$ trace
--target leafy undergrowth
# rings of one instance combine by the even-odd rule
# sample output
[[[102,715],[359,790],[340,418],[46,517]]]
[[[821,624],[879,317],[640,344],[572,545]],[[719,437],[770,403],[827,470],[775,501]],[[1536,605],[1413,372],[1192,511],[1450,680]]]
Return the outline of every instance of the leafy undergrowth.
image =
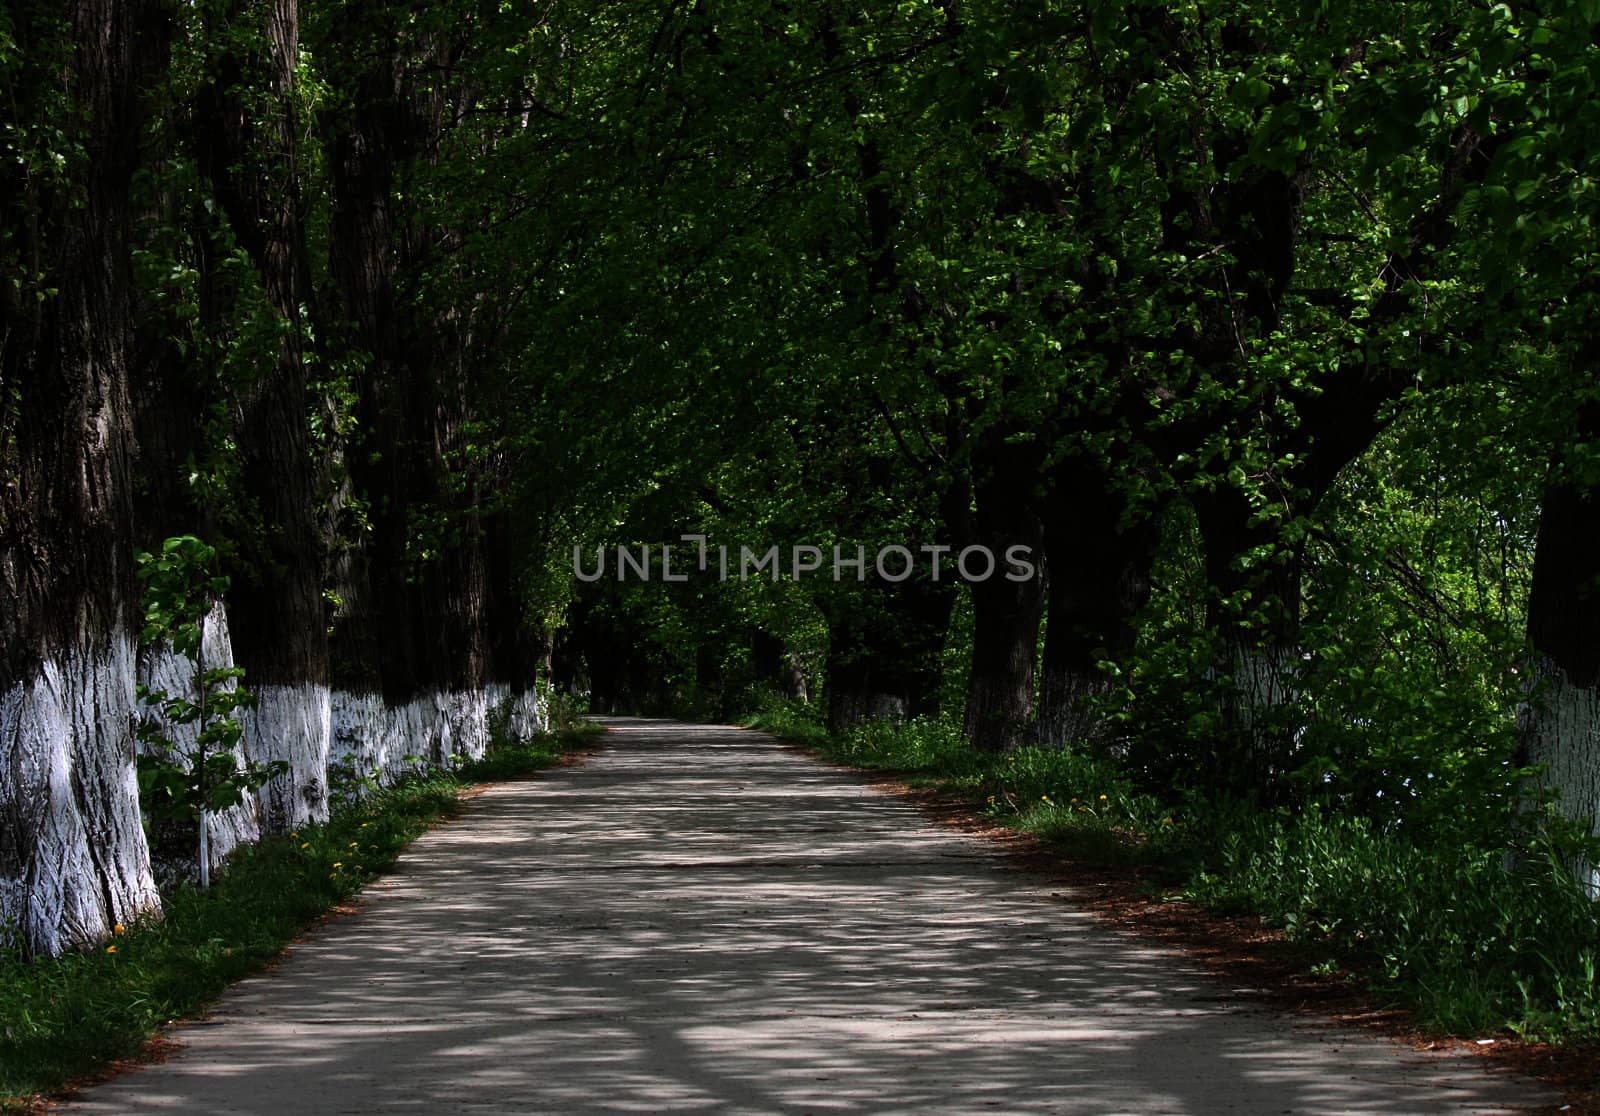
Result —
[[[1408,1010],[1420,1029],[1467,1038],[1508,1032],[1533,1040],[1567,1042],[1600,1039],[1600,983],[1597,979],[1600,921],[1596,908],[1556,850],[1536,839],[1512,858],[1503,850],[1442,841],[1426,845],[1397,833],[1381,832],[1369,819],[1316,808],[1269,810],[1189,796],[1160,797],[1141,791],[1115,762],[1070,751],[1023,749],[995,757],[974,752],[951,725],[933,721],[867,724],[835,739],[814,724],[790,731],[805,715],[792,710],[761,714],[747,724],[815,748],[829,758],[957,796],[998,824],[1031,833],[1073,858],[1101,865],[1143,865],[1156,869],[1164,893],[1194,900],[1222,914],[1256,914],[1321,960],[1319,969],[1357,974],[1383,1003]]]
[[[113,1060],[135,1056],[165,1022],[196,1012],[232,982],[262,967],[310,924],[392,866],[402,849],[433,823],[459,812],[459,791],[476,782],[522,778],[555,764],[564,752],[599,731],[598,726],[581,726],[555,734],[494,748],[488,757],[453,772],[421,774],[346,803],[328,822],[238,849],[221,878],[207,891],[185,886],[164,897],[164,915],[123,926],[110,942],[90,951],[36,960],[0,953],[0,1110],[25,1110],[32,1096],[56,1091],[68,1082],[100,1071]]]

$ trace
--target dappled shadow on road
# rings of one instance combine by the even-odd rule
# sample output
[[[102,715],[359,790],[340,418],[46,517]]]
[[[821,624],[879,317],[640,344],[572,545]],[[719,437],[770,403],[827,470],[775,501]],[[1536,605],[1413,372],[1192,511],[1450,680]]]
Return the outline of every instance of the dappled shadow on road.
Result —
[[[278,969],[241,986],[208,1021],[181,1030],[188,1054],[91,1091],[85,1111],[328,1112],[360,1111],[655,1112],[1442,1112],[1491,1111],[1534,1098],[1517,1082],[1359,1037],[1307,1029],[1239,997],[1183,959],[1110,932],[972,839],[930,825],[914,810],[750,732],[622,720],[591,763],[484,793],[462,822],[428,834],[404,860],[401,872],[370,889],[364,911],[318,930]]]

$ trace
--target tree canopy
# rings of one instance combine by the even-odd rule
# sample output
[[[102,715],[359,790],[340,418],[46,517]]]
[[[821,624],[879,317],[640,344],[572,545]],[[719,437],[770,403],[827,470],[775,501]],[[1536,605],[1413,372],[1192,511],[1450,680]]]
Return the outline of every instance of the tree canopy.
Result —
[[[977,753],[1064,749],[1116,763],[1150,793],[1340,812],[1419,841],[1518,851],[1533,827],[1562,828],[1562,856],[1592,885],[1600,791],[1600,397],[1593,375],[1600,5],[1150,3],[1091,0],[528,4],[83,1],[10,4],[0,16],[0,545],[0,761],[44,742],[79,757],[92,792],[70,800],[39,765],[0,793],[19,819],[0,842],[0,917],[38,950],[93,937],[152,898],[147,843],[128,798],[137,686],[172,647],[140,649],[136,557],[179,537],[216,549],[230,672],[256,695],[226,739],[252,783],[238,824],[279,831],[326,814],[331,764],[396,770],[403,753],[441,764],[485,748],[493,704],[556,688],[606,710],[725,718],[798,707],[839,734],[874,720],[937,719]],[[28,695],[71,661],[78,679],[54,713]],[[34,886],[52,858],[99,885]]]

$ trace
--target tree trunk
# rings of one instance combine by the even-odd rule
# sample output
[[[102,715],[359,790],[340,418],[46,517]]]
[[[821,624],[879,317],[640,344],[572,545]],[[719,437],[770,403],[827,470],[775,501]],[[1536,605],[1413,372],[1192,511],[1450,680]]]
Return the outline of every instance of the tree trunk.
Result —
[[[255,798],[247,795],[241,802],[224,810],[207,812],[207,826],[210,868],[213,877],[223,869],[227,857],[237,846],[256,842],[260,835],[260,810]],[[158,645],[141,648],[138,657],[138,683],[162,691],[195,699],[195,663],[186,656],[176,654],[165,640]],[[170,881],[195,879],[198,867],[191,832],[179,843],[164,844],[158,832],[153,852],[163,888]],[[202,660],[204,670],[229,668],[234,665],[227,612],[218,602],[204,620]],[[156,710],[146,709],[143,716],[155,718],[161,725],[163,735],[175,748],[163,758],[187,765],[194,752],[200,725],[167,723]],[[142,754],[148,746],[140,741],[136,746]]]
[[[235,656],[258,703],[240,713],[246,754],[255,762],[285,761],[288,771],[259,790],[263,829],[278,833],[327,816],[327,768],[330,733],[329,663],[323,595],[324,546],[317,510],[323,486],[309,447],[310,399],[303,348],[311,292],[300,215],[298,151],[293,87],[298,51],[298,0],[273,0],[265,7],[265,25],[240,36],[233,27],[217,29],[230,46],[216,63],[217,80],[202,91],[197,108],[198,133],[195,153],[236,236],[253,261],[268,301],[285,326],[277,360],[239,392],[236,430],[242,493],[261,529],[243,541],[234,575],[230,615]],[[235,21],[251,10],[236,9],[222,18]]]
[[[1047,627],[1039,695],[1037,738],[1041,747],[1054,748],[1082,744],[1102,752],[1114,746],[1115,735],[1101,703],[1115,685],[1106,665],[1122,663],[1133,651],[1136,637],[1135,620],[1151,594],[1150,578],[1158,536],[1156,522],[1143,511],[1130,512],[1114,480],[1079,462],[1057,472],[1055,493],[1045,532],[1048,579]]]
[[[846,594],[842,600],[824,602],[830,638],[825,684],[830,732],[839,733],[872,718],[902,719],[937,713],[942,648],[954,602],[954,583],[947,579],[938,584],[915,578],[903,582],[863,588],[860,594]]]
[[[535,638],[533,627],[527,621],[525,604],[518,590],[518,539],[511,514],[501,509],[484,520],[483,548],[486,596],[484,613],[491,712],[503,718],[506,732],[514,739],[523,740],[549,729],[548,687],[549,681],[548,642]],[[504,468],[498,488],[510,488],[510,469]]]
[[[967,737],[978,750],[1000,752],[1022,745],[1030,738],[1039,629],[1044,600],[1044,581],[1037,568],[1027,580],[1013,581],[1004,577],[1007,553],[1014,547],[1025,547],[1036,566],[1042,559],[1044,524],[1037,513],[1040,482],[1038,452],[1032,444],[1008,445],[997,430],[990,435],[984,453],[973,461],[975,509],[968,545],[984,545],[996,559],[992,576],[971,582],[974,639],[963,728]]]
[[[1300,559],[1297,551],[1284,550],[1259,569],[1242,569],[1238,559],[1252,549],[1270,546],[1276,541],[1271,525],[1251,525],[1252,511],[1245,497],[1234,488],[1222,488],[1195,502],[1211,595],[1208,601],[1209,627],[1219,636],[1220,652],[1214,668],[1222,686],[1223,734],[1210,760],[1213,785],[1229,787],[1274,801],[1291,766],[1302,729],[1297,676],[1302,660],[1298,639],[1301,607]]]
[[[142,84],[165,62],[166,24],[159,5],[141,0],[85,0],[66,6],[65,41],[53,41],[57,28],[33,24],[31,9],[15,10],[11,32],[27,57],[10,74],[14,128],[59,122],[69,146],[64,152],[74,188],[52,194],[8,152],[0,172],[0,223],[7,231],[5,268],[22,259],[42,273],[37,294],[30,284],[0,286],[0,576],[0,772],[0,933],[29,952],[49,953],[102,939],[118,923],[160,909],[139,814],[134,765],[135,634],[128,372],[132,343],[128,242],[129,192],[144,115]],[[63,55],[69,58],[64,72],[45,61]]]
[[[371,29],[340,19],[333,30],[351,41],[314,44],[348,84],[349,115],[327,115],[333,202],[329,242],[330,268],[339,293],[342,317],[353,325],[350,360],[366,353],[356,377],[356,426],[349,442],[337,447],[347,473],[336,516],[343,523],[345,508],[359,502],[367,526],[336,543],[329,577],[337,600],[330,639],[331,719],[330,759],[336,768],[390,779],[405,772],[419,747],[410,736],[421,716],[409,684],[409,593],[404,574],[405,540],[403,490],[397,478],[400,410],[386,397],[402,352],[394,288],[396,263],[390,219],[394,162],[398,155],[388,130],[395,97],[394,59],[386,46],[395,42],[393,28]],[[367,18],[381,18],[375,8]]]
[[[757,679],[771,686],[786,700],[809,704],[809,685],[800,656],[780,639],[758,628],[751,628],[750,641]]]
[[[331,261],[346,316],[356,326],[355,348],[368,356],[357,378],[357,438],[346,455],[354,494],[364,499],[368,528],[339,561],[335,642],[342,710],[351,710],[356,723],[335,730],[340,752],[363,747],[379,695],[402,725],[390,728],[385,755],[408,754],[441,764],[454,755],[481,756],[489,742],[490,684],[496,703],[510,703],[524,725],[542,721],[510,572],[509,526],[502,515],[487,537],[476,478],[453,477],[451,459],[468,435],[468,334],[449,305],[429,310],[403,297],[403,286],[427,270],[438,231],[418,222],[400,229],[391,219],[408,165],[437,150],[440,135],[457,114],[440,109],[439,98],[449,96],[431,75],[426,83],[410,84],[394,47],[403,34],[392,13],[377,8],[336,26],[324,53],[349,63],[349,112],[329,115],[334,192]]]
[[[1524,761],[1544,765],[1543,783],[1559,792],[1559,810],[1588,834],[1600,832],[1600,670],[1600,546],[1600,485],[1586,485],[1564,464],[1544,494],[1536,546],[1528,620],[1529,641],[1534,655],[1530,699],[1518,726]],[[1600,402],[1588,401],[1579,408],[1575,442],[1594,445],[1600,437]],[[1600,882],[1594,865],[1579,865],[1579,872],[1592,893]]]

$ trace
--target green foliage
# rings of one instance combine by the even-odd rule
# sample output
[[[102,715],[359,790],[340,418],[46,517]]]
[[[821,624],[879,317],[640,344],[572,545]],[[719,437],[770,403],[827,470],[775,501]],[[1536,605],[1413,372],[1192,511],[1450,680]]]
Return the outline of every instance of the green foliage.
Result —
[[[1031,832],[1075,857],[1099,863],[1148,865],[1183,895],[1221,911],[1258,914],[1325,959],[1329,953],[1368,980],[1377,995],[1411,1009],[1421,1026],[1440,1033],[1480,1036],[1507,1029],[1536,1039],[1600,1038],[1600,988],[1595,969],[1600,912],[1570,872],[1575,846],[1557,817],[1525,812],[1517,845],[1460,844],[1456,826],[1447,839],[1429,842],[1335,806],[1263,811],[1239,801],[1190,793],[1161,797],[1140,791],[1121,763],[1077,752],[1022,749],[999,756],[979,755],[964,745],[956,728],[938,722],[870,723],[834,740],[817,728],[768,714],[756,726],[818,748],[825,755],[869,770],[884,771],[959,797],[998,823]]]
[[[1074,750],[1017,749],[999,756],[976,752],[968,745],[957,725],[940,719],[917,718],[897,723],[886,720],[868,721],[834,738],[808,717],[804,709],[781,707],[750,719],[747,725],[814,748],[827,757],[854,766],[895,775],[913,785],[935,788],[980,805],[987,817],[1039,835],[1077,853],[1120,861],[1144,855],[1159,845],[1165,847],[1173,832],[1174,814],[1151,795],[1140,792],[1121,765]]]
[[[592,737],[599,727],[589,724],[534,741],[508,741],[484,762],[453,772],[422,773],[338,803],[329,821],[238,849],[226,876],[207,891],[185,885],[164,896],[164,913],[118,929],[108,946],[52,958],[30,959],[17,952],[0,955],[0,1106],[12,1099],[53,1091],[67,1082],[102,1069],[109,1060],[133,1056],[162,1025],[197,1012],[229,984],[267,964],[308,925],[390,868],[405,846],[428,827],[458,812],[460,790],[478,780],[526,777]]]
[[[766,732],[792,742],[809,745],[820,745],[828,740],[827,728],[818,720],[819,710],[815,705],[780,700],[766,703],[764,707],[742,719],[744,727]]]
[[[899,724],[886,720],[872,720],[852,728],[830,744],[829,754],[846,762],[871,768],[913,775],[936,771],[942,775],[965,768],[975,770],[985,762],[972,750],[956,727],[945,721],[923,718],[916,718]]]
[[[122,927],[105,948],[32,961],[15,954],[0,958],[0,1017],[6,1021],[0,1044],[0,1097],[50,1091],[117,1058],[132,1056],[161,1025],[195,1012],[231,982],[262,967],[311,922],[391,865],[405,845],[433,822],[456,811],[458,780],[441,774],[378,791],[355,808],[343,811],[327,823],[239,849],[227,875],[209,890],[182,887],[165,897],[163,916]]]
[[[464,782],[494,782],[529,778],[541,771],[556,764],[564,754],[583,745],[604,730],[602,726],[584,720],[568,706],[558,711],[552,711],[550,732],[521,740],[510,733],[507,718],[503,710],[492,713],[490,721],[491,738],[484,756],[480,759],[466,762],[456,769],[455,775]]]
[[[253,703],[254,696],[240,686],[243,668],[208,666],[205,661],[205,623],[229,585],[228,578],[213,573],[217,550],[192,535],[165,539],[161,552],[138,555],[138,576],[144,587],[144,622],[140,642],[147,647],[168,648],[191,663],[191,685],[187,694],[139,685],[136,694],[149,711],[138,726],[138,738],[147,748],[137,759],[143,821],[151,833],[198,830],[201,883],[209,882],[206,816],[242,803],[244,797],[287,770],[285,762],[256,763],[243,761],[236,755],[242,728],[234,712]],[[193,740],[181,747],[171,735],[178,726],[193,728]]]
[[[1386,836],[1368,819],[1314,809],[1287,816],[1238,811],[1203,829],[1212,851],[1184,889],[1190,897],[1225,910],[1259,913],[1293,940],[1327,946],[1369,979],[1375,990],[1414,1011],[1419,1024],[1433,1031],[1460,1035],[1490,1034],[1505,1028],[1541,1040],[1600,1037],[1600,988],[1595,969],[1600,913],[1570,871],[1564,849],[1545,840],[1534,844],[1507,869],[1505,851],[1469,846],[1421,846],[1401,836]]]

